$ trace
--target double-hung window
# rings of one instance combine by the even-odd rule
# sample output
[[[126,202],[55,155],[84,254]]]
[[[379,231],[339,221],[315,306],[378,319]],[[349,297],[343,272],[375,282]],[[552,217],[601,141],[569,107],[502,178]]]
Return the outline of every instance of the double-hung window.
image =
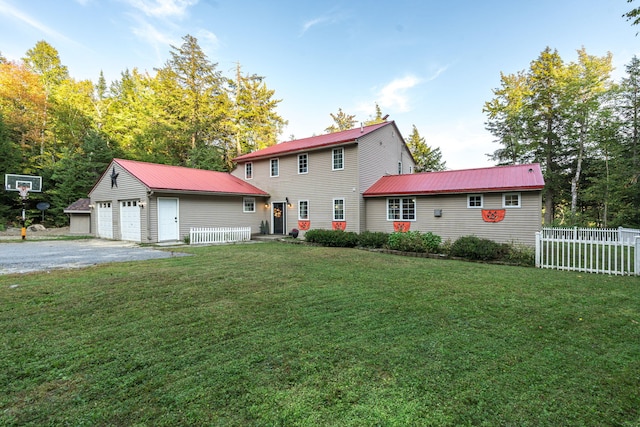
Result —
[[[412,221],[416,220],[416,203],[414,198],[389,198],[387,201],[387,219],[391,221]]]
[[[298,173],[300,174],[304,174],[308,173],[308,154],[304,153],[305,154],[299,154],[298,157]]]
[[[270,162],[270,176],[273,177],[278,177],[279,175],[279,159],[275,158],[277,159],[271,159]]]
[[[249,162],[245,164],[245,179],[252,179],[253,177],[253,163],[251,162]]]
[[[480,194],[471,194],[467,196],[468,204],[468,208],[482,208],[483,206],[483,196]]]
[[[255,198],[246,197],[244,198],[243,199],[243,212],[246,213],[254,213],[255,211]]]
[[[333,220],[336,221],[344,221],[345,219],[345,203],[344,199],[334,199],[333,202]]]
[[[517,208],[521,207],[521,200],[520,193],[507,193],[503,194],[503,207],[506,208]]]
[[[307,220],[309,220],[309,201],[307,200],[300,200],[298,203],[298,219],[302,221]]]
[[[332,170],[343,170],[344,168],[344,148],[340,147],[342,148],[336,148],[332,150]]]

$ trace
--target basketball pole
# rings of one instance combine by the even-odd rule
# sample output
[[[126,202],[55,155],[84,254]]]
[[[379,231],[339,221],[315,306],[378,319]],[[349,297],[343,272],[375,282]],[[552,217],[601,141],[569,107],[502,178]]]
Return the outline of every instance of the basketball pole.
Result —
[[[22,240],[26,240],[26,201],[28,197],[28,194],[29,188],[25,186],[21,186],[23,187],[19,187],[19,192],[22,198],[22,221],[21,236]]]

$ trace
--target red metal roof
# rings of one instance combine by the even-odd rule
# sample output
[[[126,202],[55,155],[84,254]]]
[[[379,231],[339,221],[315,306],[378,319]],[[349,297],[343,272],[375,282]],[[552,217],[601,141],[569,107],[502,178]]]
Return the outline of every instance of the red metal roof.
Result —
[[[544,181],[539,164],[526,164],[472,169],[385,176],[380,179],[364,192],[363,197],[369,197],[399,195],[409,195],[455,193],[486,192],[532,190],[543,189]]]
[[[239,163],[262,158],[273,157],[287,153],[310,150],[334,145],[338,145],[356,141],[356,139],[368,134],[380,128],[393,123],[393,121],[381,123],[328,134],[290,141],[284,142],[250,153],[240,156],[234,159],[235,162]]]
[[[165,191],[194,192],[226,194],[251,195],[269,196],[266,192],[228,173],[183,167],[150,163],[130,160],[114,159],[113,163],[118,165],[127,171],[151,190]]]

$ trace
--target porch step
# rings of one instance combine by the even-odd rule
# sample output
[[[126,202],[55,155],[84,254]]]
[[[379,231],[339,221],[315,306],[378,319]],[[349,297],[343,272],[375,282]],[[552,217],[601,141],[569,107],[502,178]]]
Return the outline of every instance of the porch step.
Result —
[[[252,234],[251,239],[251,240],[260,241],[272,241],[279,240],[287,236],[283,235],[265,234]]]

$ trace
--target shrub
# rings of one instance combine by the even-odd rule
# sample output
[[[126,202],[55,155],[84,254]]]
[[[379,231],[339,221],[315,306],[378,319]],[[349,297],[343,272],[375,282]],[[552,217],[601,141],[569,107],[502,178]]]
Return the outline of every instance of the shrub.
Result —
[[[535,265],[535,249],[531,247],[525,245],[521,245],[511,244],[509,246],[509,250],[504,260],[515,265],[526,266],[530,267]]]
[[[365,231],[359,235],[359,246],[366,248],[373,248],[377,249],[385,247],[388,243],[389,235],[388,233],[380,232],[375,232]]]
[[[347,232],[340,230],[328,230],[314,229],[306,232],[304,237],[306,241],[326,246],[335,247],[356,247],[358,244],[358,237],[357,233],[351,232]]]
[[[450,255],[475,260],[481,260],[486,261],[504,259],[509,251],[509,245],[505,244],[501,244],[488,239],[479,238],[475,236],[464,236],[457,239],[451,246]]]
[[[430,232],[423,234],[418,231],[411,231],[407,232],[395,232],[389,235],[388,243],[389,249],[407,252],[437,252],[441,241],[440,237]]]

